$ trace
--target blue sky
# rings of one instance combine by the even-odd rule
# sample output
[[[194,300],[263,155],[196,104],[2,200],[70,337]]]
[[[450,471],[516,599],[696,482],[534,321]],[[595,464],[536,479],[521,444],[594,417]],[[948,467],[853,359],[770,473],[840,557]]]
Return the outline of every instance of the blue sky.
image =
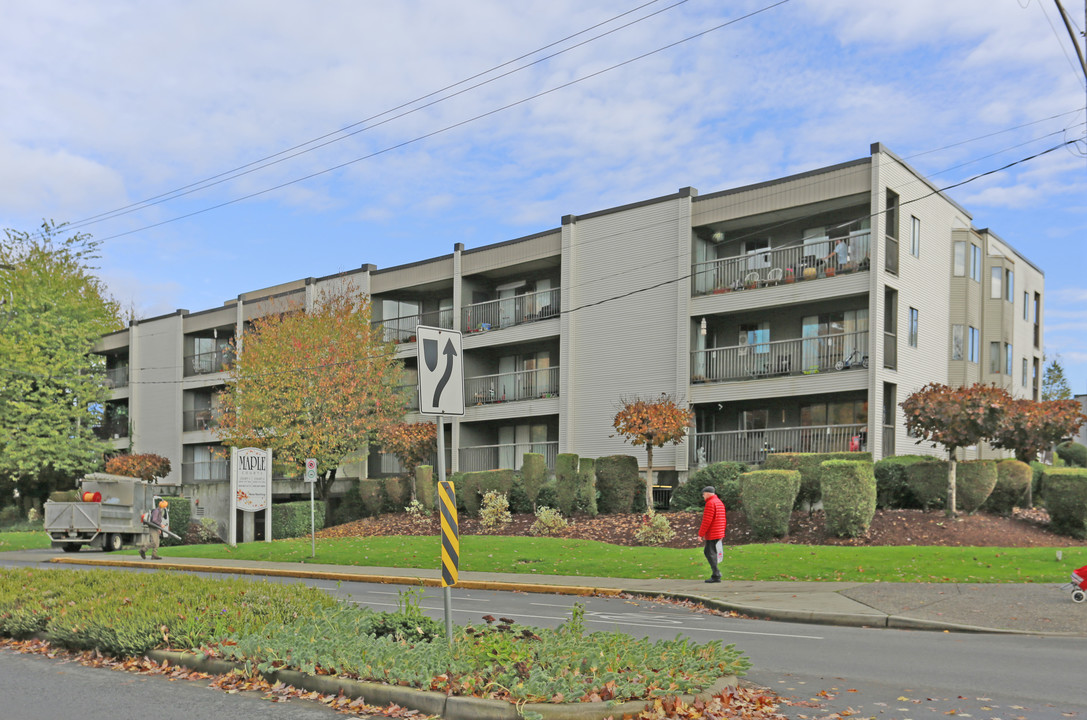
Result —
[[[383,268],[450,252],[457,241],[471,248],[558,227],[562,215],[592,212],[693,186],[706,193],[867,156],[871,142],[882,142],[942,188],[1072,140],[1079,142],[951,190],[948,194],[1047,273],[1046,350],[1061,357],[1074,392],[1087,392],[1087,174],[1084,80],[1052,0],[786,0],[686,0],[639,0],[413,1],[381,3],[352,0],[295,1],[81,2],[0,0],[0,98],[0,227],[33,230],[45,218],[76,223],[177,190],[321,137],[337,142],[167,202],[79,226],[105,242],[99,269],[115,296],[141,316],[213,307],[241,293],[305,276],[322,276],[371,262]],[[552,47],[434,96],[430,94],[554,43]],[[1064,1],[1082,31],[1083,0]]]

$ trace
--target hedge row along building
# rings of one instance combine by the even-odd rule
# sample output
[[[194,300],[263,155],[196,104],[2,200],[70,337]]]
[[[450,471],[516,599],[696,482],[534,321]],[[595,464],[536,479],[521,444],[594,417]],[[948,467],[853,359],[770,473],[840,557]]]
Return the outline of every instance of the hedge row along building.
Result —
[[[243,293],[219,307],[140,320],[100,341],[114,393],[101,428],[119,451],[153,452],[170,458],[174,469],[168,480],[194,499],[197,517],[221,505],[229,463],[216,450],[216,393],[223,385],[231,340],[256,316],[292,300],[305,301],[325,285],[348,281],[373,299],[374,322],[382,324],[412,378],[419,359],[414,327],[422,323],[463,332],[465,416],[446,425],[447,466],[456,472],[517,467],[524,452],[543,453],[551,466],[560,451],[593,457],[625,453],[646,457],[612,434],[611,423],[621,396],[671,394],[690,403],[696,423],[685,443],[658,449],[653,462],[665,479],[681,480],[698,464],[733,459],[756,465],[771,451],[870,451],[876,459],[894,454],[943,452],[916,445],[906,434],[898,402],[926,383],[995,383],[1019,397],[1038,398],[1042,372],[1044,273],[994,232],[973,227],[971,214],[879,143],[867,157],[771,181],[702,195],[694,189],[562,220],[559,228],[471,250],[458,243],[450,254],[381,270],[374,266]],[[339,469],[339,477],[370,477],[399,471],[396,459],[376,451]],[[277,498],[305,492],[301,482],[276,481]]]

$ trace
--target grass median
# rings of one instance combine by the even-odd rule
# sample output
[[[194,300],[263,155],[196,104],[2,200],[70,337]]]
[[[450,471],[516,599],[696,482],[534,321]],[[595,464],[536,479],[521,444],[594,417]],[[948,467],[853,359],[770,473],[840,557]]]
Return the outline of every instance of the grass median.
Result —
[[[938,546],[887,546],[865,547],[797,545],[780,543],[727,546],[722,570],[725,580],[770,581],[927,582],[970,583],[1033,583],[1064,582],[1070,570],[1087,564],[1087,547],[1061,548],[1062,560],[1058,560],[1055,548],[942,547]],[[527,577],[543,575],[679,580],[703,579],[708,570],[700,549],[678,549],[618,546],[587,540],[493,536],[461,536],[459,572],[518,573]],[[207,545],[162,548],[162,556],[376,567],[414,568],[437,570],[440,566],[440,542],[438,537],[390,536],[317,540],[316,558],[311,558],[310,538],[248,543],[237,546]]]

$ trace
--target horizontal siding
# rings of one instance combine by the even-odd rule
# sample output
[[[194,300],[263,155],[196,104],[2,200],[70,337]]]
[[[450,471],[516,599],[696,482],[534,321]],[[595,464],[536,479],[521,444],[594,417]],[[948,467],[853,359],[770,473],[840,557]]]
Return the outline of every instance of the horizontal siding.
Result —
[[[548,415],[558,415],[560,407],[559,398],[555,397],[513,402],[479,405],[466,405],[465,414],[461,422],[472,422],[537,418]]]
[[[183,332],[190,333],[236,325],[237,317],[237,306],[233,304],[210,312],[203,312],[197,315],[183,316]]]
[[[555,318],[535,322],[531,322],[506,328],[484,332],[468,333],[462,336],[463,349],[467,350],[528,342],[558,336],[561,330],[560,320]]]
[[[370,277],[371,294],[376,294],[428,284],[445,280],[451,282],[453,278],[453,257],[448,257],[440,259],[385,271],[372,273]]]
[[[690,308],[692,317],[733,313],[763,307],[773,307],[793,305],[805,305],[837,297],[868,295],[871,281],[869,272],[857,272],[851,274],[751,290],[743,290],[727,293],[703,295],[691,299]]]
[[[505,268],[512,265],[552,258],[557,260],[561,254],[561,230],[556,230],[547,234],[519,241],[490,246],[477,250],[462,252],[462,274],[469,275]]]
[[[690,400],[692,404],[716,402],[731,402],[741,400],[755,400],[765,398],[802,397],[807,395],[828,394],[864,390],[868,388],[870,371],[851,369],[847,370],[826,372],[808,376],[794,376],[748,381],[725,383],[713,383],[693,385],[690,390]]]

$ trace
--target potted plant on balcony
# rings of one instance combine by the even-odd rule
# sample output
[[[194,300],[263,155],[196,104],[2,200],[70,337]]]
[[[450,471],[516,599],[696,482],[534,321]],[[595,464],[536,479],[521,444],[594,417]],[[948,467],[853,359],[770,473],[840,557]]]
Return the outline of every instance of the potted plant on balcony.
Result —
[[[824,273],[826,277],[834,277],[836,274],[836,268],[832,265],[828,265],[825,269]]]
[[[787,284],[791,284],[796,282],[795,274],[793,268],[785,268],[784,281]]]
[[[705,375],[696,374],[692,376],[691,381],[694,384],[701,384],[706,383],[707,379]]]

